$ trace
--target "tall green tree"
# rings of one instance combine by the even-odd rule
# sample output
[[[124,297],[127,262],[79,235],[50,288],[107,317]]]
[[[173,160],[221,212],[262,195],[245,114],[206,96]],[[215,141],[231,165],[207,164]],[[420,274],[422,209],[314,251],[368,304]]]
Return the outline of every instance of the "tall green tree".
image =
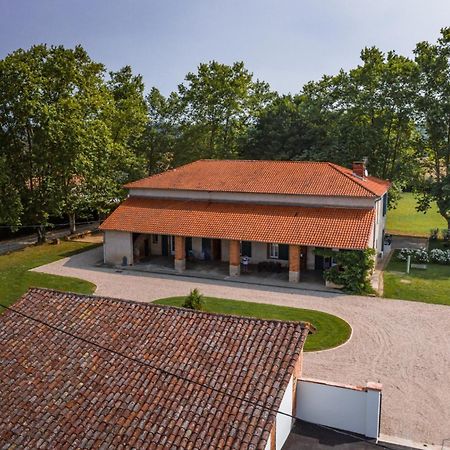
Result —
[[[430,208],[432,201],[436,201],[440,213],[446,220],[450,230],[450,28],[442,28],[441,35],[435,44],[424,42],[417,44],[415,51],[415,59],[419,69],[418,91],[416,104],[418,116],[418,123],[420,134],[421,163],[423,168],[421,179],[417,187],[417,191],[419,198],[419,211],[425,211]]]
[[[122,182],[126,180],[128,173],[117,173],[119,165],[125,166],[124,147],[122,143],[116,145],[113,137],[112,118],[118,116],[116,101],[111,91],[105,83],[105,70],[102,64],[94,62],[80,46],[70,49],[37,45],[27,51],[19,50],[0,60],[0,159],[6,170],[0,183],[9,185],[14,195],[14,202],[0,189],[2,212],[15,209],[16,215],[8,214],[8,223],[17,227],[22,220],[37,226],[39,241],[44,239],[45,227],[49,225],[51,217],[68,215],[73,224],[75,216],[87,210],[100,209],[99,193],[107,193],[109,200],[118,192]]]
[[[160,146],[159,155],[162,147],[171,154],[172,164],[177,165],[201,158],[236,158],[239,153],[239,146],[249,127],[274,96],[267,83],[252,79],[253,75],[247,70],[242,62],[237,62],[232,65],[226,65],[213,61],[209,63],[200,64],[196,73],[188,72],[183,83],[178,86],[178,90],[165,100],[157,90],[152,91],[148,99],[150,110],[150,133],[154,144]],[[170,127],[170,140],[162,139],[161,134],[166,132]]]

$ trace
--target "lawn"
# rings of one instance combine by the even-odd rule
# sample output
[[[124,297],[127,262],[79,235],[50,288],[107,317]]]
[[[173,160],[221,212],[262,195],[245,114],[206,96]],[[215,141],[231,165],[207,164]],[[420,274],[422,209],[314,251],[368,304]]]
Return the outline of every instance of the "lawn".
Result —
[[[263,319],[271,319],[297,321],[306,321],[311,323],[316,327],[317,331],[315,334],[309,335],[305,345],[305,351],[317,351],[335,347],[343,343],[349,339],[351,332],[351,328],[347,322],[340,318],[323,312],[311,310],[255,303],[210,297],[205,297],[205,311],[226,314],[231,314],[258,318]],[[171,297],[154,301],[154,303],[173,306],[181,306],[185,297]]]
[[[443,229],[447,228],[446,222],[443,218],[437,211],[437,205],[433,202],[431,207],[425,214],[421,212],[417,212],[415,208],[417,204],[415,199],[412,193],[403,193],[396,209],[389,210],[387,214],[387,219],[386,232],[393,234],[423,236],[428,237],[431,229],[436,228]]]
[[[37,246],[33,246],[4,255],[0,255],[0,302],[7,305],[11,304],[27,291],[28,287],[44,287],[86,294],[94,293],[95,285],[91,283],[77,278],[58,276],[28,271],[31,269],[57,260],[91,248],[97,245],[88,243],[68,241],[64,241],[57,245],[48,244]]]
[[[384,297],[389,298],[400,299],[438,304],[450,305],[450,265],[427,264],[427,270],[415,269],[411,269],[410,274],[406,274],[406,262],[397,261],[394,254],[384,273]]]

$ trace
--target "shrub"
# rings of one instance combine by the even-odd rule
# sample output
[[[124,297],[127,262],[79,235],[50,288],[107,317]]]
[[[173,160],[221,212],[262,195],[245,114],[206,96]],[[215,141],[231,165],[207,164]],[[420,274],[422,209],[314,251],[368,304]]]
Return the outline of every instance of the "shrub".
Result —
[[[401,261],[406,261],[408,256],[411,256],[411,261],[417,263],[428,263],[429,261],[429,256],[427,251],[422,249],[403,248],[398,252],[397,257],[397,259]]]
[[[434,249],[430,251],[429,255],[431,262],[438,264],[450,265],[450,250],[449,250]]]
[[[357,250],[345,250],[336,252],[329,250],[321,250],[317,249],[314,253],[327,257],[333,257],[337,263],[325,272],[325,278],[335,284],[343,286],[343,290],[350,293],[361,294],[374,293],[370,281],[370,276],[374,267],[374,258],[375,252],[372,248],[361,251]]]
[[[450,230],[448,229],[442,229],[441,231],[442,239],[445,241],[449,241],[450,239]]]
[[[437,228],[435,228],[430,230],[430,239],[433,240],[437,240],[438,238],[439,233],[439,229]]]
[[[204,307],[204,298],[197,288],[191,290],[189,295],[186,297],[184,302],[182,305],[182,307],[195,310],[202,310]]]

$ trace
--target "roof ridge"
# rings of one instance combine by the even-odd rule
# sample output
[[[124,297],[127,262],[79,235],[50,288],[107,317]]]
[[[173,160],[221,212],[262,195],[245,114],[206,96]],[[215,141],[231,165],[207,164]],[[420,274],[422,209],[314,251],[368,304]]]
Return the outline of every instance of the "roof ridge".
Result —
[[[170,172],[174,172],[176,170],[182,167],[185,167],[193,164],[199,161],[206,161],[201,159],[199,160],[194,161],[169,169],[165,170],[161,172],[136,180],[127,183],[122,186],[126,188],[137,182],[139,182],[150,179],[151,178],[155,178],[166,174]]]
[[[346,173],[342,170],[341,169],[347,170],[347,169],[337,164],[330,162],[327,163],[336,170],[347,178],[354,182],[359,186],[361,187],[374,196],[377,196],[377,194],[366,186],[359,180],[357,178],[353,177]]]
[[[145,308],[149,307],[152,308],[175,310],[187,313],[218,317],[231,318],[256,322],[277,323],[299,326],[302,328],[307,329],[313,334],[317,329],[309,322],[301,321],[292,321],[276,319],[260,319],[255,317],[245,316],[240,316],[236,314],[228,314],[203,311],[168,305],[162,305],[151,302],[142,302],[135,300],[124,299],[116,297],[104,296],[89,294],[82,294],[70,291],[64,291],[52,288],[44,288],[35,286],[31,286],[19,299],[18,302],[25,300],[26,296],[31,292],[41,293],[44,292],[51,292],[62,295],[72,295],[78,297],[90,298],[96,300],[104,300],[116,303],[126,303],[134,305],[138,305]]]

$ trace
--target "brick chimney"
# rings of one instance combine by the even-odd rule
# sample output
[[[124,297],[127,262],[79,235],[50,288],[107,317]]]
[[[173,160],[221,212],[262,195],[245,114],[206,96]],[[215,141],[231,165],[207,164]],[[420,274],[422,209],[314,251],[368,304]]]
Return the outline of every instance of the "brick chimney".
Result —
[[[353,174],[360,178],[364,179],[367,175],[366,170],[366,162],[364,161],[356,161],[358,162],[353,162],[352,170],[353,168]]]

